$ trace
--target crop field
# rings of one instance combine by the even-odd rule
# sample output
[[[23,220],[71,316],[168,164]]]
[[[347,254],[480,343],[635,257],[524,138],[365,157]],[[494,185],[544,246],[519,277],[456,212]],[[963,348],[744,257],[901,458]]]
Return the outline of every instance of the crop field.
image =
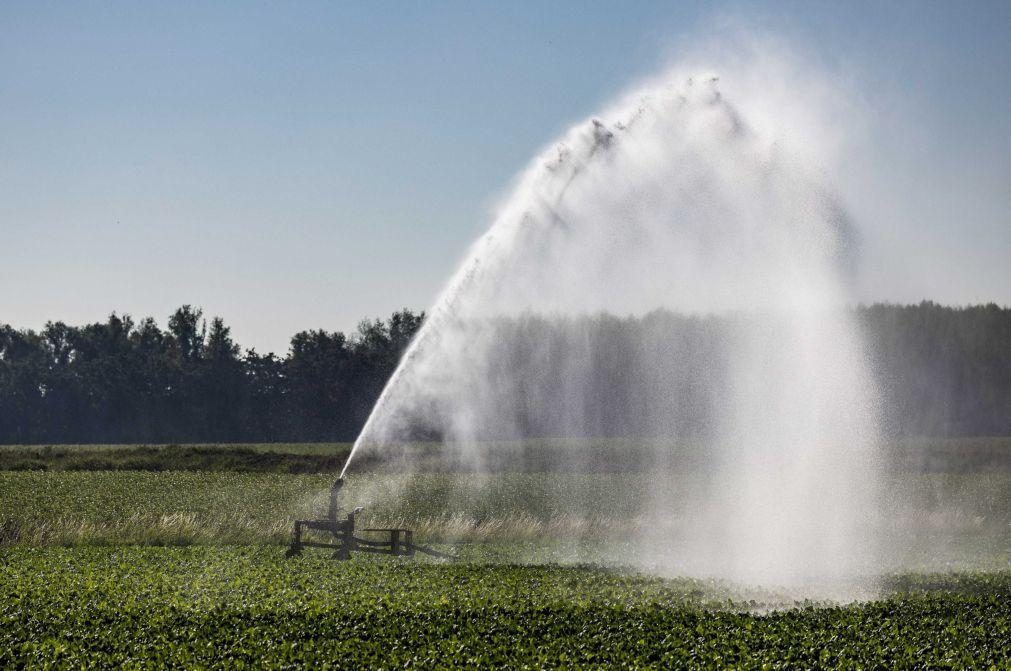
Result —
[[[42,546],[106,545],[283,544],[289,540],[292,519],[321,514],[333,474],[298,475],[262,473],[143,471],[75,472],[0,471],[0,544]],[[616,474],[506,473],[487,476],[427,473],[410,475],[384,474],[351,476],[344,493],[348,501],[365,507],[364,521],[373,526],[405,525],[428,541],[466,543],[513,542],[541,543],[556,539],[620,540],[645,528],[649,511],[644,507],[652,476],[638,473]],[[914,565],[928,570],[951,563],[968,569],[984,558],[986,567],[1000,567],[1011,554],[1011,475],[999,473],[968,474],[908,474],[894,477],[889,489],[906,493],[904,505],[888,520],[922,546],[910,545]],[[691,476],[674,477],[673,486],[686,497],[693,496]]]
[[[634,549],[622,545],[645,525],[644,496],[653,475],[643,471],[605,472],[383,473],[352,475],[344,492],[348,504],[365,505],[365,523],[409,525],[421,541],[461,556],[459,562],[369,556],[338,564],[317,551],[293,560],[282,559],[292,519],[320,513],[334,474],[228,471],[227,447],[217,446],[221,457],[210,470],[48,468],[0,471],[0,667],[282,667],[309,663],[339,668],[505,666],[511,667],[684,668],[1009,668],[1011,660],[1011,475],[1005,469],[894,472],[888,490],[903,493],[903,507],[891,511],[909,549],[901,572],[889,570],[878,582],[875,600],[848,604],[796,601],[796,595],[774,588],[651,575],[635,567]],[[688,498],[693,495],[691,474],[674,474],[671,486]],[[282,446],[276,453],[326,456],[319,446]],[[131,452],[138,446],[90,448],[93,452]]]
[[[844,607],[806,604],[769,612],[761,601],[728,601],[730,594],[719,584],[685,580],[668,580],[588,567],[530,566],[357,560],[340,566],[318,556],[285,562],[273,548],[128,548],[5,550],[0,578],[0,667],[207,667],[256,668],[311,664],[337,668],[464,667],[480,664],[506,667],[685,668],[1005,668],[1011,660],[1011,574],[955,574],[942,579],[913,575],[894,580],[883,600]]]

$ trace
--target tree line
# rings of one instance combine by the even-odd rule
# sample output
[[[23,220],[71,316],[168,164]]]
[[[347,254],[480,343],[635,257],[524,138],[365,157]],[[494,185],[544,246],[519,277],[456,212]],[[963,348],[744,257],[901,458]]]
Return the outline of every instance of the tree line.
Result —
[[[878,304],[858,309],[858,317],[869,347],[882,396],[883,415],[888,433],[901,436],[1011,436],[1011,309],[990,304],[958,308],[947,307],[926,301],[916,305],[899,306]]]
[[[383,387],[425,316],[405,309],[384,319],[364,320],[352,334],[314,330],[295,333],[285,356],[242,350],[221,318],[205,320],[201,310],[185,304],[169,317],[165,331],[151,317],[138,321],[112,313],[106,321],[80,326],[51,321],[39,332],[0,324],[0,444],[79,443],[302,442],[354,440]],[[908,306],[878,304],[857,309],[857,317],[866,337],[883,397],[887,431],[893,435],[936,436],[1011,435],[1011,309],[990,305],[955,308],[925,302]],[[664,312],[622,319],[606,316],[587,318],[586,325],[604,350],[656,335],[695,342],[704,350],[719,340],[719,317],[704,323]],[[589,427],[596,435],[616,432],[608,425],[606,407],[634,381],[605,366],[621,366],[622,352],[601,350],[601,396],[591,400],[605,408],[601,427]],[[688,383],[681,426],[692,424],[692,387]]]
[[[205,320],[201,310],[185,304],[169,317],[165,331],[151,317],[138,321],[112,313],[106,321],[77,327],[51,321],[39,332],[0,325],[0,444],[344,441],[353,439],[424,316],[405,309],[384,320],[364,320],[353,335],[322,330],[301,331],[292,337],[286,357],[240,349],[222,318]]]

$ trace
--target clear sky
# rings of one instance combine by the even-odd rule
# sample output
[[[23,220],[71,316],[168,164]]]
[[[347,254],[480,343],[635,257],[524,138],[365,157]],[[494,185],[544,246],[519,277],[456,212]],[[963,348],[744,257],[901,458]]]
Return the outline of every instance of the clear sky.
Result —
[[[399,307],[426,308],[471,241],[489,224],[489,208],[532,155],[571,123],[592,113],[636,80],[659,69],[727,14],[780,37],[847,78],[868,107],[875,151],[860,162],[866,200],[855,207],[862,235],[861,300],[1011,303],[1011,2],[770,2],[766,3],[608,2],[545,2],[95,3],[3,2],[0,6],[0,322],[37,329],[53,318],[75,323],[100,320],[113,310],[165,320],[174,307],[189,302],[225,319],[242,345],[283,352],[292,333],[305,328],[352,330],[361,317],[387,315]]]

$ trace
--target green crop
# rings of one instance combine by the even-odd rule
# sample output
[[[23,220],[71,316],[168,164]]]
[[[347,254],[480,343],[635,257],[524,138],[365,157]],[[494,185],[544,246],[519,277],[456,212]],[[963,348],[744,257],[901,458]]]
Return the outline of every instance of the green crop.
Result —
[[[97,548],[53,549],[9,548],[0,552],[0,667],[198,667],[263,668],[314,665],[351,669],[404,667],[605,668],[1008,668],[1011,636],[1011,573],[900,577],[884,600],[841,607],[818,607],[806,603],[768,613],[754,603],[728,602],[726,590],[718,584],[617,573],[589,567],[442,564],[376,559],[336,563],[317,555],[285,562],[274,548]]]
[[[321,513],[333,475],[214,472],[22,472],[0,472],[0,668],[289,668],[308,666],[348,668],[499,666],[505,668],[1009,668],[1011,573],[1007,572],[1011,504],[1007,474],[903,475],[892,482],[910,504],[897,524],[910,524],[931,567],[953,561],[1004,569],[991,573],[902,574],[878,585],[880,600],[846,606],[793,602],[789,594],[706,581],[661,579],[613,568],[549,563],[622,558],[634,564],[635,537],[649,518],[650,474],[505,473],[496,475],[402,474],[351,475],[342,495],[344,505],[366,505],[363,524],[397,524],[414,528],[417,540],[459,554],[463,561],[447,564],[417,558],[361,557],[341,564],[312,549],[296,560],[282,560],[292,519]],[[669,485],[678,496],[692,496],[697,483],[675,477]]]

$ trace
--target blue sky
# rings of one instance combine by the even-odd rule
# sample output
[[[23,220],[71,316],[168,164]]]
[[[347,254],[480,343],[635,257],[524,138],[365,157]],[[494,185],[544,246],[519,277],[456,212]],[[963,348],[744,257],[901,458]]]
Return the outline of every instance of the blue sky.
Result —
[[[726,16],[780,37],[830,71],[843,73],[869,110],[874,151],[861,162],[869,207],[856,207],[863,240],[861,300],[1011,303],[1011,2],[919,2],[617,3],[573,3],[3,3],[0,7],[0,322],[36,329],[52,318],[78,323],[103,319],[112,310],[165,320],[172,308],[190,302],[226,319],[239,342],[262,350],[286,351],[288,336],[302,328],[352,329],[361,317],[385,315],[398,307],[426,308],[471,241],[489,224],[489,208],[538,148],[645,75],[657,71]]]

